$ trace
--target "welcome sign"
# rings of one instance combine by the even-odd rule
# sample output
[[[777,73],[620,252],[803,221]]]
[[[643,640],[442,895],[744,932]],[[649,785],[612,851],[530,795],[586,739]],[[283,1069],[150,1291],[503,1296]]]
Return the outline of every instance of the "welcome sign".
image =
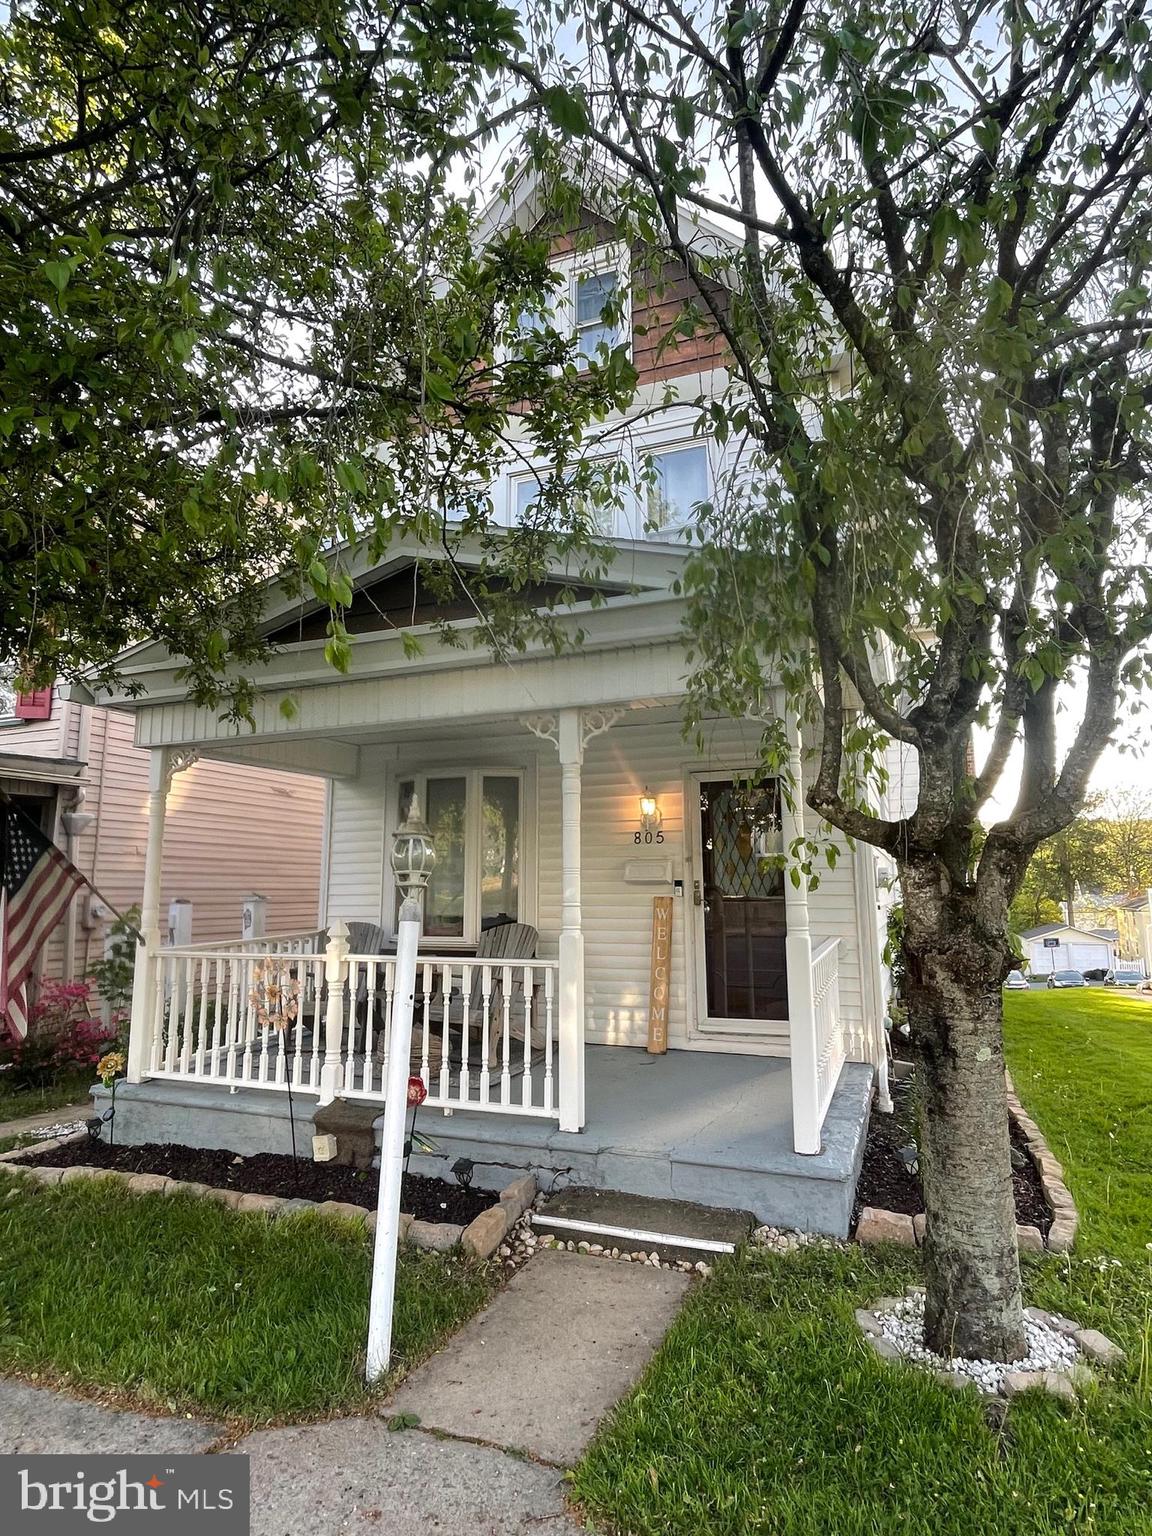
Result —
[[[672,942],[673,901],[670,896],[653,897],[653,913],[650,994],[647,1051],[653,1054],[666,1053],[668,1041],[668,1018],[670,991],[670,973]]]

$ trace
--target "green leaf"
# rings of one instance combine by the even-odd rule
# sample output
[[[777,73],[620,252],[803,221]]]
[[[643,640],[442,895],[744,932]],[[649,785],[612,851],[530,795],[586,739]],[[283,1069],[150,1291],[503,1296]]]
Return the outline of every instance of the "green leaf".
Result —
[[[43,263],[41,270],[58,293],[62,293],[70,282],[73,272],[73,267],[71,262],[67,260],[51,260]]]

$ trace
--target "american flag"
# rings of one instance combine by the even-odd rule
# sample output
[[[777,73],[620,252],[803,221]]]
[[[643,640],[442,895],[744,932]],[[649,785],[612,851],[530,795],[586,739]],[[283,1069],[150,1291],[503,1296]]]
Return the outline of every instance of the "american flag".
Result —
[[[12,1034],[23,1039],[28,1027],[27,985],[37,954],[65,912],[73,895],[88,882],[63,854],[12,802],[0,803],[0,987],[0,1014]]]

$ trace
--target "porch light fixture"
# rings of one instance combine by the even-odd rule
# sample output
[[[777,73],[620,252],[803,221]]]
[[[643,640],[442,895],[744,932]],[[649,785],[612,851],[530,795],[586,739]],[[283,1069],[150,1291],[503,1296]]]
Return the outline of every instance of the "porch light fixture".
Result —
[[[646,785],[639,799],[641,828],[646,833],[652,833],[659,829],[662,820],[662,816],[656,799]]]
[[[394,833],[391,861],[396,883],[406,903],[414,898],[419,904],[436,863],[436,855],[431,832],[421,815],[418,796],[414,793],[411,799],[406,819]]]

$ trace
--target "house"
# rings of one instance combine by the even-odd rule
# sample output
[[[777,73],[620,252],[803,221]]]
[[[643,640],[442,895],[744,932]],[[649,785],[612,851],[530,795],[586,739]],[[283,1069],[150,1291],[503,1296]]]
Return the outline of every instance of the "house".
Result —
[[[123,657],[124,692],[100,691],[93,701],[134,714],[137,744],[152,762],[145,903],[127,1083],[118,1091],[118,1140],[183,1140],[246,1151],[290,1149],[288,1087],[298,1116],[337,1097],[382,1105],[396,905],[388,858],[392,836],[416,797],[434,833],[437,859],[426,902],[411,1065],[429,1089],[421,1124],[439,1148],[412,1165],[441,1175],[463,1158],[478,1186],[500,1188],[512,1169],[533,1168],[543,1179],[752,1209],[762,1221],[846,1233],[874,1083],[886,1100],[886,974],[881,954],[891,869],[869,846],[846,847],[812,890],[767,861],[807,830],[831,833],[757,771],[762,720],[712,719],[699,750],[681,732],[686,663],[678,582],[688,555],[679,532],[731,468],[731,451],[695,434],[696,398],[727,383],[718,337],[695,337],[663,352],[656,344],[670,314],[635,294],[624,325],[642,383],[626,438],[656,453],[657,498],[643,518],[623,507],[613,529],[615,559],[598,582],[579,588],[558,622],[583,640],[559,652],[539,642],[500,660],[476,640],[481,619],[466,604],[446,613],[422,576],[445,549],[396,540],[377,561],[355,548],[338,552],[354,583],[351,670],[339,676],[324,661],[323,616],[269,584],[263,620],[276,652],[257,672],[253,727],[240,729],[186,700],[176,657],[147,644]],[[296,771],[328,780],[320,944],[308,930],[266,944],[160,945],[159,895],[167,806],[189,753],[228,772]],[[554,246],[575,327],[616,283],[627,283],[627,254],[591,213],[578,252],[564,232]],[[513,531],[532,495],[534,467],[512,462],[492,492],[497,517]],[[461,534],[451,549],[457,571],[475,569],[483,550]],[[793,774],[811,772],[799,727],[788,721]],[[571,575],[558,557],[543,588],[561,590]],[[435,619],[448,617],[461,645],[447,644]],[[511,216],[539,216],[527,193]],[[653,427],[646,407],[672,394]],[[764,705],[782,715],[782,693]]]
[[[1119,936],[1116,930],[1085,930],[1058,923],[1048,923],[1024,931],[1019,935],[1025,946],[1027,961],[1031,972],[1036,978],[1057,970],[1075,970],[1083,972],[1106,971],[1120,959]]]
[[[0,790],[16,803],[98,889],[77,896],[40,956],[39,974],[59,980],[83,979],[101,955],[114,914],[141,902],[146,848],[149,756],[135,746],[132,715],[70,700],[60,687],[17,696],[8,713],[0,713]],[[317,926],[326,782],[319,777],[247,770],[207,760],[189,768],[171,797],[160,900],[165,924],[171,907],[182,937],[208,941],[239,937],[246,897],[263,895],[268,932]],[[277,836],[286,823],[294,828],[291,839]]]
[[[1114,899],[1107,908],[1108,914],[1115,922],[1118,936],[1118,954],[1122,961],[1140,966],[1145,975],[1152,975],[1152,889]]]

